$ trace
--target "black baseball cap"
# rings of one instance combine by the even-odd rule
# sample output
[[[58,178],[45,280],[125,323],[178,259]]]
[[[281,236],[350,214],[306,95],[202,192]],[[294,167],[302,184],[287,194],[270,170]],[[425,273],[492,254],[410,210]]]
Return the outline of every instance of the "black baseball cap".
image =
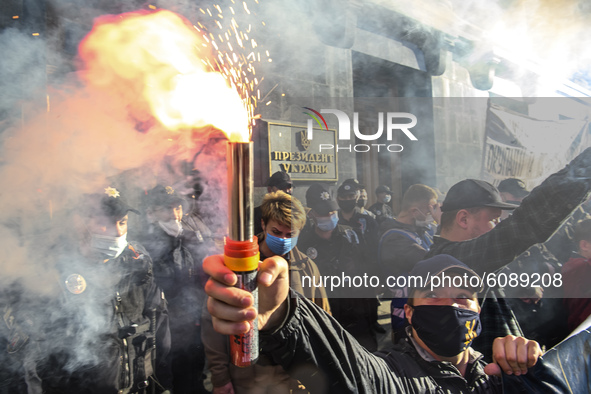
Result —
[[[155,187],[147,192],[147,196],[146,201],[148,206],[159,206],[168,207],[177,206],[183,204],[185,200],[181,197],[178,194],[171,186],[156,185]]]
[[[318,214],[322,216],[328,215],[331,212],[336,211],[340,208],[331,193],[328,186],[322,183],[315,183],[310,186],[306,192],[306,202],[307,206],[313,210]]]
[[[483,289],[481,278],[476,272],[451,255],[441,254],[424,260],[420,261],[414,265],[413,269],[409,272],[409,277],[422,277],[422,287],[415,287],[410,290],[414,290],[431,287],[430,286],[432,278],[448,271],[460,273],[462,275],[467,272],[468,276],[468,280],[463,283],[479,292]],[[475,277],[474,279],[470,280],[471,277]]]
[[[356,180],[352,179],[348,179],[341,184],[337,190],[337,195],[339,196],[343,196],[352,194],[356,194],[358,191],[362,189],[362,185],[359,184]]]
[[[286,189],[293,186],[291,178],[289,174],[283,171],[277,171],[270,177],[267,183],[267,186],[272,187],[276,187],[281,190]]]
[[[366,189],[366,186],[360,183],[357,179],[351,178],[349,178],[342,182],[343,185],[347,184],[351,184],[356,185],[359,190]]]
[[[516,178],[509,178],[500,182],[497,188],[500,192],[504,192],[509,193],[513,195],[518,198],[522,198],[527,196],[530,192],[526,187],[525,183],[521,180]]]
[[[392,195],[392,193],[389,187],[385,185],[381,185],[377,187],[375,191],[376,194],[382,193],[386,193],[387,194]]]
[[[492,207],[510,210],[517,208],[518,205],[503,202],[498,189],[491,184],[485,181],[472,179],[467,179],[457,183],[450,188],[446,195],[441,207],[441,211],[445,212],[478,207]]]
[[[110,187],[106,187],[104,193],[85,194],[82,198],[81,205],[81,214],[88,217],[104,216],[108,217],[119,218],[123,217],[130,211],[140,215],[139,211],[129,206],[125,200],[121,197],[120,193],[117,189]]]

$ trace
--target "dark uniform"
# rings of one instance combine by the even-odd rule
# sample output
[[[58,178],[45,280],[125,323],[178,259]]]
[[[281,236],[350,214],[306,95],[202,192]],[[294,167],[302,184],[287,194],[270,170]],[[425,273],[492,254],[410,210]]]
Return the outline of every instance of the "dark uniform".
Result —
[[[376,220],[367,215],[360,213],[359,208],[355,208],[353,215],[349,220],[345,219],[339,210],[339,224],[350,227],[356,232],[360,241],[360,245],[367,262],[373,264],[377,263],[378,243],[379,227]]]
[[[382,275],[378,262],[378,225],[376,220],[367,215],[361,213],[357,207],[356,207],[350,220],[346,220],[339,210],[339,224],[350,226],[357,234],[360,241],[360,246],[364,259],[358,263],[363,266],[363,271],[369,275]],[[371,316],[372,325],[373,329],[380,333],[386,332],[380,326],[378,322],[379,317],[378,312],[379,302],[377,296],[365,298],[365,308]]]
[[[211,241],[211,233],[194,220],[188,220],[177,236],[170,235],[157,223],[149,224],[141,239],[153,260],[155,281],[163,291],[167,299],[171,338],[170,369],[160,373],[168,375],[171,380],[175,393],[196,393],[202,390],[202,374],[205,356],[201,341],[200,324],[202,306],[205,298],[203,291],[204,275],[202,269],[202,258],[212,250],[204,248],[206,240]],[[148,206],[161,206],[170,211],[172,205],[181,206],[184,202],[171,187],[157,186],[148,192]]]
[[[56,320],[52,315],[47,317],[49,337],[45,345],[52,349],[50,357],[39,367],[44,393],[144,393],[157,363],[166,358],[170,347],[170,338],[168,328],[168,318],[164,296],[154,282],[151,261],[145,250],[138,244],[130,243],[119,256],[105,261],[102,254],[86,257],[67,254],[60,259],[60,282],[64,288],[60,315]]]
[[[321,276],[335,275],[341,278],[343,274],[348,276],[363,275],[364,268],[361,264],[363,258],[359,238],[353,229],[347,226],[337,225],[328,240],[318,236],[313,228],[307,228],[302,231],[298,240],[298,248],[317,264]],[[365,298],[343,298],[343,296],[350,294],[352,290],[350,287],[343,286],[334,289],[329,295],[332,316],[364,346],[371,351],[377,350],[377,343],[375,334],[372,330],[372,315]],[[328,286],[324,285],[329,292]]]
[[[222,253],[216,245],[216,241],[213,233],[205,223],[202,217],[195,213],[191,213],[184,216],[181,222],[183,230],[181,236],[184,245],[190,252],[195,264],[194,269],[198,288],[202,290],[207,278],[203,271],[202,266],[204,258],[213,254]]]
[[[337,199],[340,209],[338,212],[339,220],[339,224],[351,227],[357,234],[360,241],[360,246],[363,256],[363,260],[358,263],[363,266],[364,273],[372,276],[377,275],[381,275],[378,264],[378,225],[376,220],[365,214],[361,213],[360,209],[357,205],[361,196],[360,191],[366,188],[355,179],[346,179],[337,190]],[[376,293],[368,296],[365,300],[365,308],[371,316],[372,326],[375,331],[381,333],[385,333],[385,331],[378,323],[379,318],[378,313],[379,302],[377,297],[380,290],[376,289]],[[347,220],[346,216],[350,216]]]
[[[376,216],[376,220],[380,222],[385,219],[392,218],[394,217],[392,208],[387,204],[385,203],[376,202],[371,206],[367,209],[371,212]]]

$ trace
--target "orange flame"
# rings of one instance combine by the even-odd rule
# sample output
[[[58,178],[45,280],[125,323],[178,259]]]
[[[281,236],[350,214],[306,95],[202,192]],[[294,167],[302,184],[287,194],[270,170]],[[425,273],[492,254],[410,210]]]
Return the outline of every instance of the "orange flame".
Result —
[[[98,18],[92,30],[80,45],[79,52],[86,66],[83,76],[90,85],[111,90],[126,97],[126,102],[133,103],[134,110],[146,110],[170,131],[211,125],[225,132],[231,142],[249,142],[248,115],[245,103],[235,88],[229,84],[226,78],[220,72],[208,72],[207,65],[211,63],[212,53],[208,44],[188,21],[171,11],[161,10],[156,12],[142,11]]]

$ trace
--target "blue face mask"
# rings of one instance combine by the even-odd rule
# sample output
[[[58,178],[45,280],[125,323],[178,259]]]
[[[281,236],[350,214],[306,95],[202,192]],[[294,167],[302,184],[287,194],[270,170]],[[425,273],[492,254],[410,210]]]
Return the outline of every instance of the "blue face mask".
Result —
[[[316,218],[316,224],[319,230],[324,231],[331,231],[336,228],[337,225],[339,220],[338,215],[337,213],[333,213],[328,217],[320,217]]]
[[[290,251],[296,246],[297,242],[297,237],[287,238],[282,238],[276,237],[270,234],[266,233],[265,241],[270,250],[277,255],[282,256]]]

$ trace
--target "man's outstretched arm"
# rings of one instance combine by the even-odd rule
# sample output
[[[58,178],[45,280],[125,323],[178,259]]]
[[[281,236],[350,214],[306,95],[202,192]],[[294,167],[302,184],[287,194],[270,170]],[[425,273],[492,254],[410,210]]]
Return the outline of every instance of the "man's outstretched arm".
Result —
[[[310,387],[321,392],[358,393],[386,393],[405,392],[404,382],[393,374],[383,359],[371,354],[364,348],[331,317],[315,305],[295,292],[289,293],[287,263],[282,258],[274,257],[261,262],[258,275],[259,287],[259,325],[262,351],[287,370],[293,377],[302,381],[306,387]],[[214,328],[225,335],[237,334],[247,331],[257,314],[252,305],[252,296],[247,292],[231,287],[235,282],[235,275],[223,265],[222,256],[210,256],[204,262],[204,270],[212,276],[206,285],[206,291],[209,296],[208,308],[212,316]]]

